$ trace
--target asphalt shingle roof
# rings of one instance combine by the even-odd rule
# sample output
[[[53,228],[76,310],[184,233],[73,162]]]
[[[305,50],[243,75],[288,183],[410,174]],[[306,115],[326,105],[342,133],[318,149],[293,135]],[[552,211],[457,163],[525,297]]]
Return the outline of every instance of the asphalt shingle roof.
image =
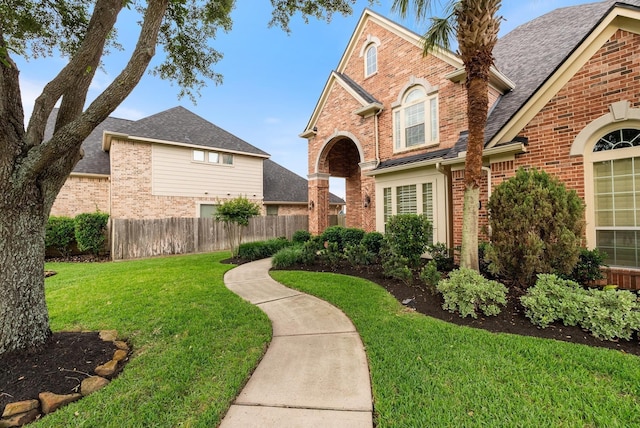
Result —
[[[266,152],[252,145],[219,127],[181,106],[178,106],[131,123],[116,131],[134,137],[140,137],[201,146],[263,156],[269,156]]]
[[[515,83],[515,89],[502,97],[489,116],[486,129],[486,141],[490,141],[511,118],[533,95],[591,32],[614,5],[640,7],[640,0],[628,0],[622,1],[609,0],[601,2],[559,8],[524,24],[516,28],[498,40],[493,52],[497,69]]]
[[[308,201],[308,181],[304,178],[300,176],[267,158],[263,163],[263,195],[265,203],[274,202],[289,202],[296,203]],[[334,194],[330,193],[330,203],[335,204],[343,204],[346,202]]]
[[[132,122],[129,120],[109,117],[104,121],[98,125],[84,141],[82,145],[84,152],[84,157],[76,165],[73,172],[77,173],[98,174],[110,175],[110,155],[102,150],[102,144],[103,130],[115,131]],[[58,109],[54,109],[47,120],[44,139],[47,140],[51,138],[55,125]]]
[[[369,104],[380,103],[377,99],[358,84],[352,79],[348,76],[346,74],[335,71],[335,74],[344,82],[350,87],[361,97]]]

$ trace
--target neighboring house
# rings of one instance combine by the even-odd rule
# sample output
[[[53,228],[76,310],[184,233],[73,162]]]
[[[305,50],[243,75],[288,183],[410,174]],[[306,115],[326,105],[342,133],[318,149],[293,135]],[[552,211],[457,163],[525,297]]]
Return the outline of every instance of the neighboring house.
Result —
[[[631,288],[640,288],[640,0],[598,2],[559,9],[524,24],[500,39],[494,50],[495,60],[489,93],[490,102],[484,154],[485,176],[481,189],[480,226],[487,226],[486,203],[491,190],[522,167],[543,169],[577,191],[586,204],[586,246],[606,251],[611,269],[609,280]],[[369,10],[365,10],[335,71],[331,73],[302,137],[308,139],[309,171],[310,230],[317,234],[327,226],[328,179],[332,176],[346,177],[347,225],[382,231],[388,216],[403,213],[425,213],[434,223],[434,239],[453,247],[461,245],[464,165],[467,139],[466,99],[464,86],[465,72],[459,56],[440,49],[423,58],[421,36]]]
[[[306,215],[308,211],[307,180],[268,159],[268,154],[182,107],[176,107],[136,121],[109,118],[99,125],[83,143],[84,157],[76,166],[55,201],[51,215],[74,216],[83,212],[103,211],[118,219],[147,219],[177,217],[199,217],[212,216],[219,201],[244,196],[261,205],[264,215]],[[345,201],[331,194],[331,212],[337,214]],[[50,137],[55,119],[55,111],[49,119],[46,138]]]

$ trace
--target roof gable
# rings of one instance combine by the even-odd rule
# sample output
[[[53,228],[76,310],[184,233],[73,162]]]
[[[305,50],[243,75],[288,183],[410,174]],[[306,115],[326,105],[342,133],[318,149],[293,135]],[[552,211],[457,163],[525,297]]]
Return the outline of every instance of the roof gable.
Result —
[[[500,39],[494,50],[496,66],[515,82],[515,89],[502,97],[489,116],[486,129],[487,147],[492,147],[503,142],[512,140],[520,131],[544,106],[604,44],[619,28],[640,34],[640,0],[628,0],[621,2],[609,0],[603,2],[580,5],[557,9],[518,27]]]
[[[267,157],[267,153],[208,121],[183,107],[178,106],[141,119],[117,130],[114,135],[130,139],[145,140],[159,143],[192,147],[197,146],[238,153]],[[111,141],[106,137],[104,147],[107,151]]]
[[[308,203],[308,181],[302,177],[269,159],[265,159],[263,163],[263,197],[264,203]],[[346,201],[331,193],[329,194],[330,204],[344,204]]]

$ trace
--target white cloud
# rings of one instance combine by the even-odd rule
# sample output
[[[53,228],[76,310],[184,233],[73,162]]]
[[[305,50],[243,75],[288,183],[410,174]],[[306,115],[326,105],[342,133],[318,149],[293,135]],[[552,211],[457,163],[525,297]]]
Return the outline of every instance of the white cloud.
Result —
[[[268,125],[274,125],[282,123],[282,121],[280,118],[272,117],[268,117],[264,119],[264,123]]]
[[[119,106],[110,116],[124,119],[133,120],[138,120],[149,115],[142,111],[137,109],[124,106]]]

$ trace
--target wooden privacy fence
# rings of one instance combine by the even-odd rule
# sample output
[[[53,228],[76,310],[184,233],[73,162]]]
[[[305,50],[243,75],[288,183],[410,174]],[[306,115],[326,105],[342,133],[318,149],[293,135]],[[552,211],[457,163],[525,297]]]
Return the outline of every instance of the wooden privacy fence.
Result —
[[[113,260],[123,260],[175,254],[201,253],[228,249],[226,231],[223,223],[218,222],[211,218],[167,218],[165,219],[133,220],[125,219],[113,219],[111,223],[111,256]],[[264,216],[251,218],[248,226],[244,231],[243,242],[249,242],[269,239],[284,236],[290,239],[297,230],[308,230],[308,216]]]

